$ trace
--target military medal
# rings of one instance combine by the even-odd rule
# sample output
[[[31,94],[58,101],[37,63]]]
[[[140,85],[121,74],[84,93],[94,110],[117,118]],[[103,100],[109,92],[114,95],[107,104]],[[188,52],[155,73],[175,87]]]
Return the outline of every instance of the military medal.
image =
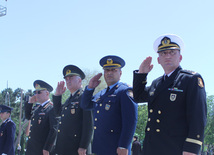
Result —
[[[171,101],[175,101],[177,96],[177,94],[175,94],[171,93],[170,95],[170,99]]]
[[[75,109],[71,109],[71,114],[75,114]]]
[[[107,105],[106,103],[105,110],[109,110],[110,109],[110,105],[108,103]]]

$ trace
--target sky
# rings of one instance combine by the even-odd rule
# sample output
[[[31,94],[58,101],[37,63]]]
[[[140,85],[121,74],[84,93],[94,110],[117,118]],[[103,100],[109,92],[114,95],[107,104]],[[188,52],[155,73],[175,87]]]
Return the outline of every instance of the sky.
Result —
[[[148,76],[148,86],[156,78],[163,75],[163,70],[157,62],[157,54],[153,49],[153,44],[156,38],[163,34],[177,34],[184,40],[185,47],[182,53],[183,59],[181,63],[182,68],[200,73],[205,81],[205,88],[208,95],[214,95],[213,82],[214,73],[212,69],[214,66],[213,35],[214,37],[214,0],[120,0],[38,0],[34,1],[24,0],[0,0],[0,4],[7,7],[7,15],[0,18],[0,91],[4,90],[7,86],[13,89],[22,88],[25,92],[29,89],[33,89],[33,82],[38,79],[46,81],[55,89],[58,81],[63,80],[62,70],[66,65],[71,64],[76,65],[84,70],[103,72],[98,60],[107,55],[115,55],[119,56],[125,60],[126,64],[123,70],[121,81],[132,85],[133,75],[133,70],[138,69],[141,63],[146,57],[151,56],[154,67]]]

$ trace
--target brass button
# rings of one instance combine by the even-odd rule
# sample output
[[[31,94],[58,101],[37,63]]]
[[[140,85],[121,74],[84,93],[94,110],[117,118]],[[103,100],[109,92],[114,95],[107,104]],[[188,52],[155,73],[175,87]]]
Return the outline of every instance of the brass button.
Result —
[[[99,110],[97,110],[97,113],[99,113]]]
[[[100,106],[101,108],[102,104],[101,102]]]
[[[64,117],[64,114],[62,114],[62,117]]]
[[[97,118],[95,118],[95,121],[97,121]]]
[[[148,118],[148,121],[151,121],[151,118]]]
[[[160,123],[160,120],[158,119],[155,121],[158,123]]]
[[[74,137],[78,136],[76,135],[75,133]]]
[[[62,122],[59,122],[59,124],[62,124]]]
[[[160,129],[156,129],[156,132],[160,132]]]
[[[65,110],[67,110],[67,107],[65,107]]]
[[[158,110],[158,114],[161,114],[161,112],[162,111]]]
[[[200,135],[197,135],[197,138],[200,138]]]
[[[30,136],[29,139],[31,138]]]
[[[60,132],[60,130],[57,131]]]
[[[34,121],[34,117],[32,120]]]
[[[150,109],[150,113],[154,112],[153,111],[153,109]]]
[[[111,132],[114,132],[112,129]]]
[[[94,129],[96,129],[96,126],[94,126]]]
[[[148,126],[147,131],[150,131],[150,128]]]

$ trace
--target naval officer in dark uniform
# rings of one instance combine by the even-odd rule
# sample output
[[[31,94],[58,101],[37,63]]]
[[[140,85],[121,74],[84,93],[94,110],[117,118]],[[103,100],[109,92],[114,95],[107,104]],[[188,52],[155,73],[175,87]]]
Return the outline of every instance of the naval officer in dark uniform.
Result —
[[[85,77],[85,75],[81,69],[74,65],[68,65],[63,68],[63,73],[65,81],[60,81],[57,86],[55,94],[53,96],[54,109],[56,116],[60,117],[60,119],[56,144],[56,148],[55,152],[59,155],[83,155],[91,153],[87,152],[87,148],[91,150],[91,149],[87,147],[91,147],[90,142],[91,144],[93,129],[93,120],[92,111],[88,111],[84,110],[80,107],[80,103],[83,91],[82,88],[82,81]],[[69,90],[71,94],[69,98],[65,102],[63,105],[61,102],[62,98],[62,94],[66,91],[65,82],[68,90]]]
[[[151,64],[152,58],[148,57],[143,61],[138,70],[134,71],[134,78],[133,85],[134,99],[138,102],[148,102],[148,119],[143,147],[143,155],[194,155],[198,154],[204,138],[204,127],[205,129],[207,111],[206,106],[206,95],[204,86],[204,82],[200,74],[191,71],[183,70],[180,65],[182,59],[183,45],[182,39],[178,36],[169,34],[160,36],[154,43],[154,48],[158,55],[158,62],[162,67],[165,73],[164,75],[154,80],[150,86],[146,88],[147,79],[145,79],[154,66]]]
[[[54,142],[56,137],[57,131],[57,123],[58,125],[57,119],[54,114],[53,107],[53,103],[51,102],[49,97],[50,93],[53,89],[49,84],[41,80],[36,80],[33,85],[34,85],[35,89],[34,93],[35,95],[30,98],[28,102],[29,103],[25,103],[25,118],[31,121],[30,131],[27,143],[27,146],[26,155],[49,155],[54,146]],[[41,103],[33,108],[31,107],[33,107],[33,103]]]
[[[104,77],[108,87],[107,89],[104,89],[93,96],[94,89],[99,85],[102,73],[98,74],[91,79],[83,94],[81,105],[84,109],[94,109],[94,134],[92,148],[92,152],[98,155],[126,155],[131,154],[131,144],[133,136],[135,131],[137,120],[137,105],[134,101],[132,97],[132,89],[125,84],[119,81],[122,73],[121,68],[125,66],[125,62],[122,58],[112,55],[103,57],[100,61],[100,65],[104,68]]]
[[[4,105],[0,105],[0,117],[2,121],[0,127],[0,155],[15,155],[14,142],[16,130],[16,126],[14,122],[10,119],[12,108],[8,106]]]

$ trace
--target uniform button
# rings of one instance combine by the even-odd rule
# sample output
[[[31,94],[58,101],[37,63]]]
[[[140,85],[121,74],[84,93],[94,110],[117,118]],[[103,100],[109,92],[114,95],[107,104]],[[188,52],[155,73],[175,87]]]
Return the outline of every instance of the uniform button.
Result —
[[[64,114],[62,114],[62,117],[64,117]]]
[[[156,129],[156,132],[160,132],[160,129]]]
[[[200,135],[197,135],[197,138],[200,138]]]
[[[94,126],[94,129],[96,129],[96,126]]]
[[[32,128],[32,123],[31,126]]]
[[[97,113],[99,113],[99,110],[97,110]]]
[[[147,131],[150,131],[150,128],[148,126]]]
[[[60,130],[57,131],[60,132]]]
[[[95,118],[95,121],[97,121],[97,118]]]
[[[74,137],[78,136],[76,135],[75,133]]]
[[[160,120],[158,119],[155,121],[158,123],[160,123]]]
[[[34,121],[34,117],[32,120]]]
[[[31,138],[30,136],[29,139]]]
[[[59,122],[59,124],[62,124],[62,122]]]
[[[65,107],[65,110],[67,110],[67,107]]]
[[[103,104],[100,104],[100,108],[102,105]]]
[[[150,113],[154,112],[153,111],[153,109],[150,109]]]
[[[111,130],[111,132],[114,132],[114,130]]]
[[[151,121],[151,118],[148,118],[148,121]]]
[[[158,114],[161,114],[161,112],[162,111],[158,110]]]
[[[108,101],[111,102],[111,100]]]

